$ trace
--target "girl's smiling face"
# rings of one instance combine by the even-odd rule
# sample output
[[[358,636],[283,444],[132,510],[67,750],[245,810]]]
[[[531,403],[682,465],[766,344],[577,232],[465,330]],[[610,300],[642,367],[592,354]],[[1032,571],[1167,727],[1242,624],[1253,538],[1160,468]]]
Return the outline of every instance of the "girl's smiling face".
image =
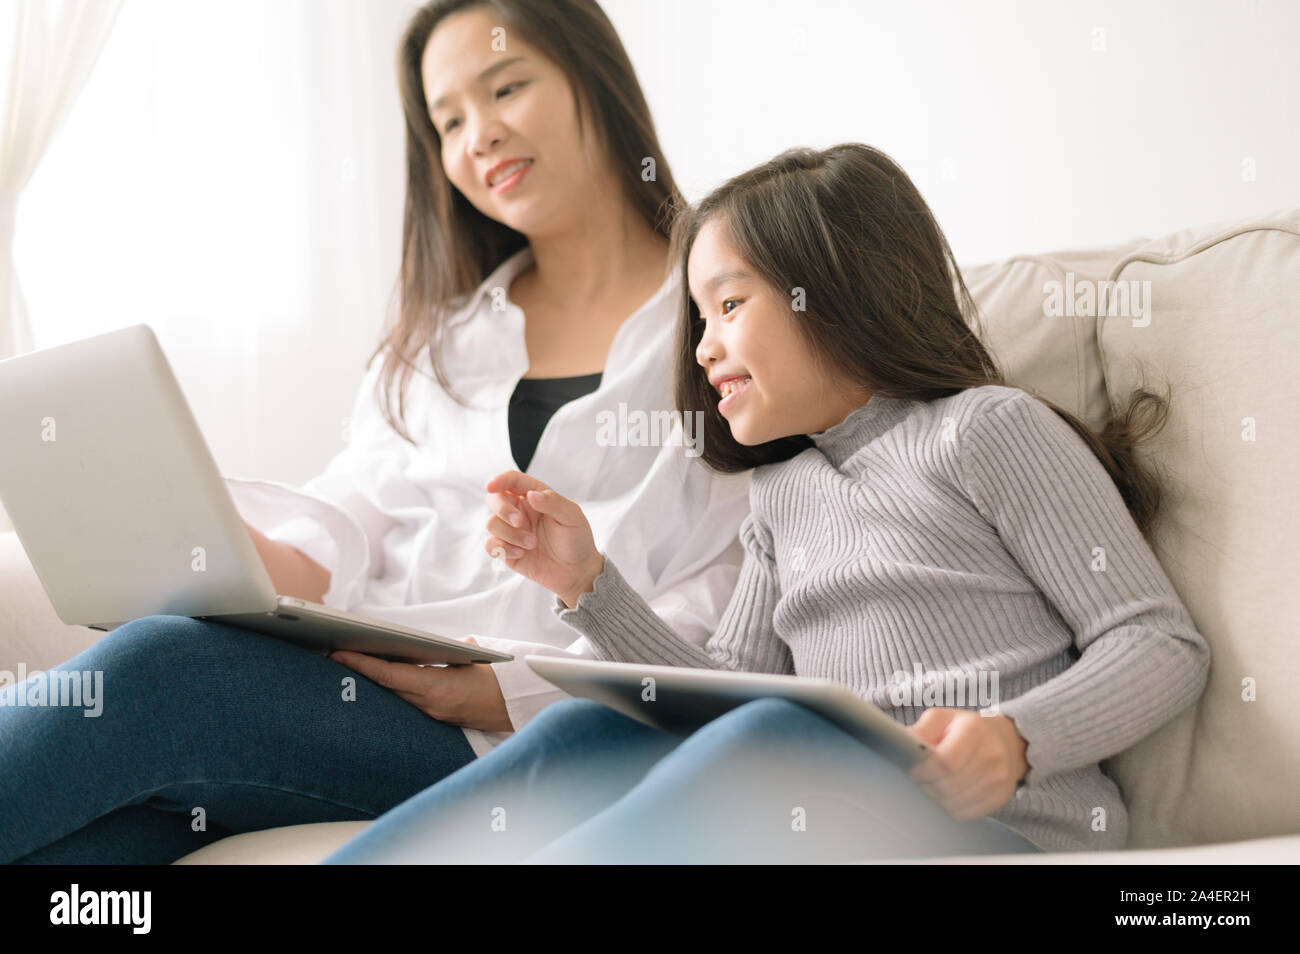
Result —
[[[507,51],[492,50],[497,21],[486,8],[473,8],[448,16],[431,34],[421,62],[430,119],[440,138],[442,166],[449,182],[485,215],[531,237],[571,225],[589,201],[585,196],[592,188],[607,188],[608,162],[589,111],[584,112],[583,138],[578,135],[578,104],[565,72],[545,55],[512,33]]]
[[[692,246],[687,269],[690,291],[705,327],[695,355],[719,399],[719,412],[728,420],[732,436],[739,444],[754,445],[788,436],[815,433],[833,427],[868,399],[869,391],[846,380],[842,374],[812,352],[795,325],[799,314],[794,308],[794,297],[777,291],[737,254],[730,240],[725,221],[716,216],[702,226]]]

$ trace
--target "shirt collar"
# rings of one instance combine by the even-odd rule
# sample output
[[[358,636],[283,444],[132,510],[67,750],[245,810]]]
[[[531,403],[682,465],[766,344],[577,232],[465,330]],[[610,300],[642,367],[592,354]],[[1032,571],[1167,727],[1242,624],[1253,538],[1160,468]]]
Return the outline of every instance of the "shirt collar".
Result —
[[[459,323],[476,313],[483,297],[496,287],[504,288],[508,299],[509,288],[515,278],[535,263],[531,245],[526,245],[495,268],[463,303],[453,318],[448,321],[448,325]],[[678,290],[680,273],[678,268],[671,267],[668,275],[657,291],[638,310],[635,314],[653,311],[660,305],[661,299],[675,294]]]
[[[504,289],[508,300],[510,286],[515,278],[534,263],[532,246],[527,244],[503,261],[485,278],[460,308],[457,314],[447,323],[452,324],[465,319],[476,313],[483,297],[493,289],[499,287]]]
[[[909,412],[918,402],[911,399],[894,398],[877,393],[871,396],[867,402],[850,412],[843,420],[829,428],[809,435],[818,449],[834,466],[839,467],[858,450],[885,432]]]

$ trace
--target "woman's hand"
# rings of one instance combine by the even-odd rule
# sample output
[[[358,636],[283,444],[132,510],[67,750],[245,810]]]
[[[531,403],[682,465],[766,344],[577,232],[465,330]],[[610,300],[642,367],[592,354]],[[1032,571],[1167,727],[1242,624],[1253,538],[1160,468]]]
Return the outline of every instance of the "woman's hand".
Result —
[[[249,523],[243,521],[278,594],[297,597],[320,604],[331,585],[332,576],[330,571],[318,564],[303,552],[289,544],[271,540]]]
[[[490,664],[470,664],[441,667],[389,661],[364,654],[341,650],[330,653],[330,658],[388,689],[429,716],[445,723],[488,731],[514,731],[500,686]],[[465,641],[478,645],[472,636]]]
[[[927,709],[909,730],[933,749],[927,760],[913,767],[909,774],[924,792],[959,821],[977,819],[998,810],[1012,798],[1019,782],[1030,770],[1025,757],[1027,743],[1018,733],[1012,720],[1004,715],[984,716],[973,710],[935,707]]]
[[[508,567],[553,592],[571,609],[580,595],[592,591],[594,579],[604,570],[604,558],[596,547],[591,528],[580,507],[536,479],[517,471],[508,471],[494,477],[486,484],[488,509],[494,513],[485,526],[491,535],[485,544],[485,550],[494,557],[502,559]]]

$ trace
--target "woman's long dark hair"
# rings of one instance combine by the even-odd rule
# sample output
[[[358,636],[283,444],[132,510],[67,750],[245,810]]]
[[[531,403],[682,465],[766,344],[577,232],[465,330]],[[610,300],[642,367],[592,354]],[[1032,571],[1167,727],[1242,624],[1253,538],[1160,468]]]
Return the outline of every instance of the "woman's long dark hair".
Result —
[[[813,444],[807,435],[793,435],[750,447],[737,442],[717,407],[717,395],[695,355],[704,330],[686,280],[690,250],[705,222],[724,221],[734,250],[784,297],[801,287],[808,292],[795,326],[817,358],[868,390],[897,398],[927,401],[983,385],[1007,386],[1000,369],[979,337],[979,314],[948,244],[930,209],[906,174],[884,152],[851,142],[824,150],[792,149],[732,179],[676,219],[672,253],[681,270],[682,300],[677,338],[676,401],[679,411],[703,409],[702,461],[726,474],[790,458]],[[1113,479],[1139,529],[1148,535],[1161,503],[1159,480],[1134,454],[1135,445],[1164,426],[1169,401],[1141,387],[1099,433],[1050,401],[1039,398],[1079,434]]]
[[[673,215],[684,205],[658,141],[651,115],[630,61],[616,31],[595,0],[433,0],[414,13],[405,30],[398,52],[399,86],[406,127],[406,190],[397,318],[366,363],[387,348],[378,384],[382,414],[401,437],[414,443],[405,426],[405,395],[421,351],[428,347],[436,381],[456,402],[464,404],[447,373],[442,356],[441,331],[461,296],[470,295],[495,267],[526,244],[526,236],[482,214],[449,182],[442,167],[440,137],[430,117],[424,90],[421,63],[431,33],[448,16],[474,7],[488,8],[510,32],[543,53],[565,72],[577,100],[589,107],[601,142],[621,177],[628,200],[650,226],[666,239],[671,236]],[[641,175],[647,157],[654,160],[655,175],[647,180]],[[392,382],[398,380],[396,412],[393,407]]]

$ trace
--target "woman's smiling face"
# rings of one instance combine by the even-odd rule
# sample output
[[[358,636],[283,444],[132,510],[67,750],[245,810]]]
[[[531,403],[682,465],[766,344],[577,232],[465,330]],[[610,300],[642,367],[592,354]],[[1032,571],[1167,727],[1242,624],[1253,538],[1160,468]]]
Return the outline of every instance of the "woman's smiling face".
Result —
[[[482,213],[531,237],[565,226],[582,214],[584,192],[605,179],[604,154],[589,113],[584,114],[585,142],[579,140],[576,98],[562,69],[512,32],[500,32],[501,24],[484,8],[473,8],[448,16],[433,32],[424,51],[422,71],[431,120],[440,137],[442,166],[449,181]],[[505,50],[493,50],[497,37],[504,39]]]
[[[750,446],[793,435],[816,433],[837,424],[868,399],[869,392],[850,383],[813,353],[797,329],[793,298],[777,291],[738,255],[730,240],[725,221],[716,216],[703,224],[692,246],[687,269],[690,292],[705,325],[695,356],[720,399],[719,412],[727,419],[734,440]]]

